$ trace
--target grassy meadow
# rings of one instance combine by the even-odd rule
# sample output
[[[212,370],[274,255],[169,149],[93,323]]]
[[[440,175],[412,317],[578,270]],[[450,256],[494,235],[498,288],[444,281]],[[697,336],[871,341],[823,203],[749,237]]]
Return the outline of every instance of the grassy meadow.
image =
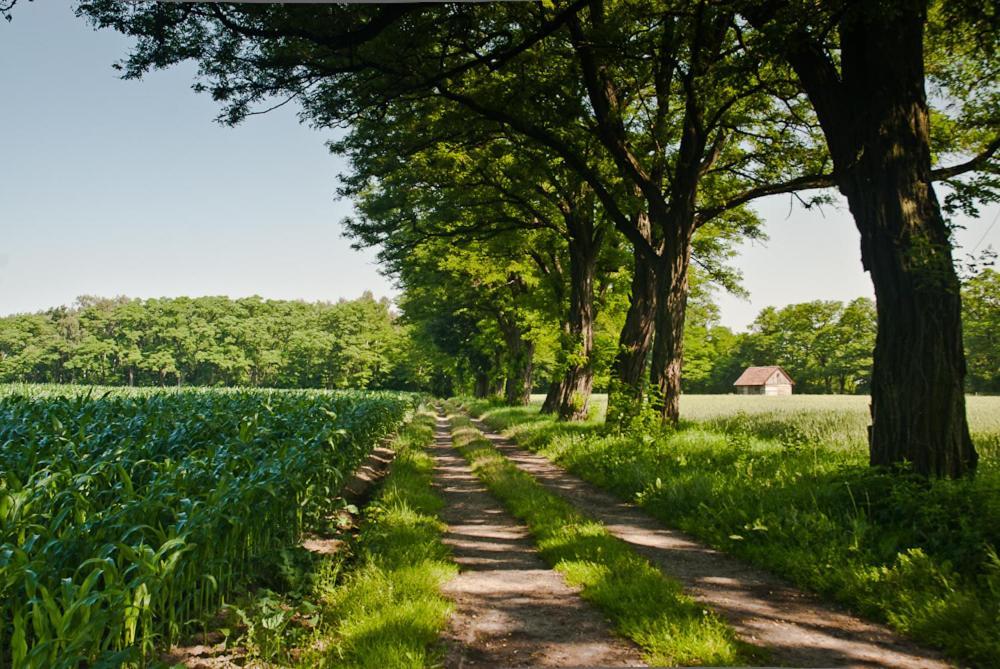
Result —
[[[827,395],[757,396],[684,394],[681,398],[681,419],[688,425],[705,424],[725,430],[749,430],[760,436],[770,436],[785,440],[797,438],[804,443],[819,443],[832,448],[857,449],[867,454],[866,428],[870,424],[869,397],[860,395]],[[970,431],[982,458],[996,462],[1000,457],[1000,396],[981,396],[971,395],[966,398]],[[607,394],[594,394],[591,400],[590,416],[594,421],[603,422],[607,407]],[[540,406],[545,395],[532,395],[532,403]]]
[[[674,431],[641,420],[623,433],[606,433],[601,421],[606,399],[597,396],[589,422],[564,424],[537,413],[539,398],[527,407],[509,408],[469,400],[470,410],[523,445],[546,456],[588,480],[640,505],[669,525],[686,531],[721,549],[744,558],[941,650],[962,663],[983,667],[1000,666],[1000,556],[1000,397],[969,397],[970,430],[981,454],[980,470],[973,480],[929,482],[909,475],[870,470],[865,440],[867,397],[801,396],[786,397],[686,396],[682,401],[682,426]]]

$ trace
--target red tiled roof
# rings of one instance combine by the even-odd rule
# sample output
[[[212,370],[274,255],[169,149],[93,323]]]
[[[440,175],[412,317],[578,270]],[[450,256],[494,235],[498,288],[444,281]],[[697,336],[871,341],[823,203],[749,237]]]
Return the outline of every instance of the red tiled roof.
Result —
[[[779,366],[761,366],[757,367],[748,367],[734,383],[733,386],[755,386],[764,385],[775,371],[780,371],[793,385],[794,383],[789,374]]]

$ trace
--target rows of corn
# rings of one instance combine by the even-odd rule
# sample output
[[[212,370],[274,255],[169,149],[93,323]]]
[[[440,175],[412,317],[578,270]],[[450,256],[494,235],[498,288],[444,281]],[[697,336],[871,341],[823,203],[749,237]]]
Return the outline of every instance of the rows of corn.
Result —
[[[0,666],[33,667],[141,665],[195,624],[208,618],[249,572],[255,559],[266,551],[295,542],[318,521],[329,501],[379,438],[397,429],[415,399],[405,394],[308,391],[118,391],[101,394],[10,387],[0,394]]]

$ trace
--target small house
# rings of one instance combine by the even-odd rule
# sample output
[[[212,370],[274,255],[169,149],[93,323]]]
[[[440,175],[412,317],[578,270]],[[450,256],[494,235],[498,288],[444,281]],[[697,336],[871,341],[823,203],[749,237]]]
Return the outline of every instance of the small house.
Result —
[[[794,382],[785,370],[778,366],[748,367],[734,383],[736,393],[743,395],[764,395],[771,396],[792,394]]]

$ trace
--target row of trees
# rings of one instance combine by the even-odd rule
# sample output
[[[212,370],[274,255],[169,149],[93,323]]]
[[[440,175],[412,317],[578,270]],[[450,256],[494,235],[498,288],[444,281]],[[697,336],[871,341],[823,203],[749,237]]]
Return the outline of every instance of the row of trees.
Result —
[[[919,473],[957,476],[972,471],[977,461],[965,418],[961,306],[946,214],[996,197],[1000,102],[997,16],[974,1],[862,0],[657,0],[365,6],[170,4],[91,0],[78,6],[94,23],[138,38],[123,67],[128,77],[191,59],[199,62],[199,85],[223,105],[222,121],[235,124],[274,100],[298,99],[304,119],[319,127],[347,126],[347,136],[332,147],[352,162],[341,191],[357,202],[358,215],[347,226],[360,245],[375,245],[406,292],[405,312],[441,350],[459,354],[484,393],[503,376],[507,401],[525,402],[539,344],[555,331],[554,379],[546,407],[569,419],[583,414],[594,382],[601,319],[623,311],[611,366],[609,421],[628,417],[649,393],[666,423],[677,421],[692,266],[700,268],[706,281],[734,287],[737,276],[726,263],[735,240],[759,233],[760,223],[746,205],[758,197],[836,187],[846,199],[861,235],[862,260],[875,285],[877,325],[872,379],[871,463],[881,466],[907,461]],[[950,195],[941,206],[933,183],[947,182]],[[486,320],[501,346],[487,345]]]
[[[867,298],[859,298],[847,304],[835,301],[817,301],[789,305],[783,308],[767,307],[761,311],[747,333],[735,334],[720,325],[703,325],[693,313],[687,333],[683,386],[686,392],[731,392],[733,382],[747,366],[779,364],[795,379],[795,393],[868,393],[876,328],[875,304]]]
[[[432,362],[413,347],[407,328],[390,312],[389,303],[366,294],[357,300],[323,303],[264,300],[256,297],[234,300],[218,297],[137,300],[124,298],[105,299],[82,296],[74,306],[0,318],[0,381],[57,382],[121,385],[205,385],[336,388],[383,388],[410,389],[431,384]]]
[[[423,310],[426,293],[403,296],[413,323],[403,323],[385,299],[375,300],[368,292],[359,299],[334,303],[263,300],[257,297],[232,300],[224,297],[140,299],[80,297],[74,306],[0,318],[0,382],[70,382],[113,385],[200,385],[336,388],[387,388],[421,390],[442,394],[479,389],[481,394],[503,394],[508,371],[484,355],[481,368],[471,368],[467,358],[440,350],[450,342],[458,350],[464,337],[480,338],[483,348],[504,359],[503,337],[487,315],[474,323],[466,313],[467,331],[454,329],[463,319]],[[720,312],[704,282],[696,282],[687,310],[682,388],[687,393],[730,393],[734,379],[749,365],[780,364],[793,375],[799,393],[868,393],[876,328],[874,302],[864,297],[849,302],[817,301],[763,309],[746,332],[739,333],[719,324]],[[1000,394],[1000,273],[988,269],[966,282],[963,292],[966,353],[970,368],[967,383],[968,391]],[[625,315],[624,304],[612,304],[603,290],[601,316],[594,328],[594,390],[607,391],[617,332]],[[557,358],[564,348],[549,322],[528,343],[533,371],[532,390],[548,390],[550,377],[557,380],[564,363]]]

